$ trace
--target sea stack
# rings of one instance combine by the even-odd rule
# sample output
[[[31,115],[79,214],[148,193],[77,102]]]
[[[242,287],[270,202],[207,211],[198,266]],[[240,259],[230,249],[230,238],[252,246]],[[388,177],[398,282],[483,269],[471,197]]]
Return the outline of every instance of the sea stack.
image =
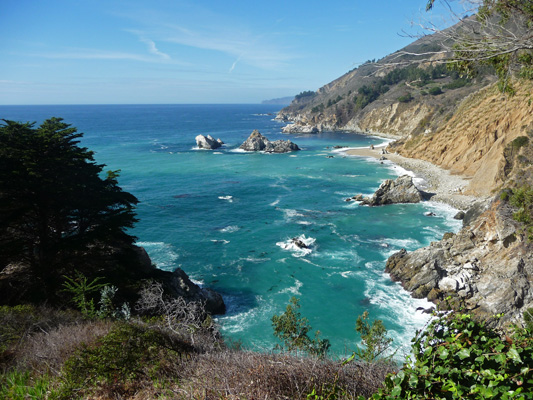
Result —
[[[279,140],[271,142],[265,137],[257,130],[254,130],[248,138],[240,147],[240,149],[248,151],[263,151],[271,153],[282,153],[301,150],[295,143],[294,143],[289,140]]]
[[[198,148],[203,149],[208,149],[212,150],[216,149],[220,147],[224,144],[221,139],[215,139],[209,135],[206,136],[202,135],[197,135],[195,139],[197,144]]]

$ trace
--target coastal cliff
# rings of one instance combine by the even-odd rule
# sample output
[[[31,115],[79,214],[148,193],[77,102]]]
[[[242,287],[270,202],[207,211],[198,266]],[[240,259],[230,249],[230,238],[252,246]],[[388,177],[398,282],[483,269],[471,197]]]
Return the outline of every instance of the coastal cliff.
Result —
[[[466,176],[471,179],[465,191],[475,195],[484,196],[501,187],[512,177],[512,152],[509,147],[514,140],[522,136],[527,137],[528,133],[533,131],[533,104],[530,97],[533,92],[533,81],[520,81],[515,86],[517,91],[513,96],[503,95],[494,84],[471,95],[463,101],[450,120],[435,132],[421,135],[411,135],[398,141],[392,145],[390,151],[394,151],[406,157],[423,159],[447,169],[452,173]]]
[[[444,235],[443,239],[428,246],[409,253],[403,250],[391,256],[387,261],[386,270],[393,280],[397,280],[417,298],[427,297],[431,301],[440,302],[448,298],[454,304],[460,304],[481,319],[487,319],[498,314],[504,314],[498,321],[499,326],[520,322],[524,310],[533,307],[533,244],[527,241],[518,223],[512,219],[513,210],[507,203],[495,198],[486,210],[476,217],[475,215],[468,217],[466,225],[457,234],[449,233]],[[479,204],[477,213],[485,207]]]
[[[522,225],[513,219],[514,208],[498,196],[501,190],[532,186],[533,182],[533,81],[526,79],[511,81],[513,95],[503,94],[488,70],[473,79],[462,77],[431,61],[412,64],[406,67],[391,67],[391,62],[399,57],[397,52],[377,61],[367,62],[314,92],[303,92],[295,98],[291,105],[280,111],[277,118],[289,124],[282,129],[286,133],[317,133],[323,131],[349,131],[387,136],[396,139],[387,149],[391,155],[427,161],[465,179],[465,184],[458,187],[454,195],[471,199],[477,197],[481,201],[469,210],[462,230],[456,234],[446,234],[442,240],[422,249],[409,253],[403,250],[389,258],[386,267],[392,278],[401,282],[414,297],[427,298],[437,303],[450,298],[454,303],[463,305],[482,320],[497,314],[504,314],[497,322],[501,327],[521,320],[523,311],[533,306],[533,271],[532,246]],[[439,37],[431,34],[400,50],[402,54],[420,54],[426,51],[439,51]]]

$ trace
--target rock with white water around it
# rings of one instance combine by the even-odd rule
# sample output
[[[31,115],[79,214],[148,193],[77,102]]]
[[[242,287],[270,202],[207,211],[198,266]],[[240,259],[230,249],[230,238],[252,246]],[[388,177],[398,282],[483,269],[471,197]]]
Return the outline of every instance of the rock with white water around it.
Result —
[[[223,142],[219,139],[215,140],[214,138],[209,135],[206,136],[202,135],[197,135],[195,139],[197,144],[198,148],[203,149],[208,149],[213,150],[218,148],[222,146]]]
[[[278,140],[271,142],[258,131],[254,130],[248,138],[240,147],[240,149],[248,151],[263,151],[271,153],[282,153],[301,150],[295,143],[294,143],[289,140]]]
[[[312,248],[315,242],[315,238],[307,237],[304,235],[299,235],[301,236],[291,238],[284,242],[279,242],[275,244],[283,249],[292,251],[296,257],[301,257],[309,254],[312,252]]]
[[[393,280],[397,280],[417,298],[425,297],[437,303],[451,298],[450,303],[460,304],[480,319],[501,327],[507,324],[519,322],[525,310],[533,307],[533,244],[529,242],[521,230],[520,224],[513,220],[514,208],[496,198],[487,210],[456,234],[446,234],[440,242],[432,242],[429,246],[410,252],[402,250],[388,258],[386,270]],[[498,314],[503,314],[501,318],[496,319],[491,317]]]
[[[411,176],[404,175],[394,180],[385,180],[371,198],[364,198],[362,204],[373,206],[401,203],[417,203],[423,200],[423,194],[414,184]]]

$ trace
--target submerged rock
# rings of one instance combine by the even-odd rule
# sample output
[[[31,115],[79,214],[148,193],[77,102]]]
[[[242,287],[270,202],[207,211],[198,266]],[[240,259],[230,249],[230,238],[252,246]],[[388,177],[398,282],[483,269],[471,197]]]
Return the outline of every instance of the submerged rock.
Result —
[[[365,198],[362,200],[362,204],[373,206],[401,203],[417,203],[423,200],[423,194],[414,184],[411,177],[407,175],[402,175],[394,181],[390,179],[383,182],[371,198]]]
[[[271,142],[265,137],[257,130],[254,130],[248,138],[240,147],[240,149],[248,151],[263,151],[273,153],[282,153],[301,150],[295,143],[294,143],[289,140],[279,140]]]
[[[195,139],[198,147],[202,149],[209,149],[213,150],[218,148],[221,147],[224,143],[219,139],[215,140],[214,138],[209,135],[206,136],[202,135],[197,135]]]

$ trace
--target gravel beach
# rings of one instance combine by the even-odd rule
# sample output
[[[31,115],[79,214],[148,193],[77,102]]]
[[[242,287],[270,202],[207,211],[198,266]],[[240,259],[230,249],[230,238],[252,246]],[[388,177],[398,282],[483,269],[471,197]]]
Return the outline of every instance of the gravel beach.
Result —
[[[384,157],[383,162],[390,162],[408,171],[411,171],[416,177],[424,179],[422,183],[418,183],[419,189],[432,194],[431,200],[448,204],[460,210],[467,210],[475,203],[485,199],[474,196],[462,194],[462,192],[469,182],[467,177],[451,174],[446,170],[426,161],[417,159],[407,158],[397,154],[383,154],[387,145],[375,146],[373,149],[369,148],[348,149],[343,152],[349,156],[369,157],[379,159]]]

